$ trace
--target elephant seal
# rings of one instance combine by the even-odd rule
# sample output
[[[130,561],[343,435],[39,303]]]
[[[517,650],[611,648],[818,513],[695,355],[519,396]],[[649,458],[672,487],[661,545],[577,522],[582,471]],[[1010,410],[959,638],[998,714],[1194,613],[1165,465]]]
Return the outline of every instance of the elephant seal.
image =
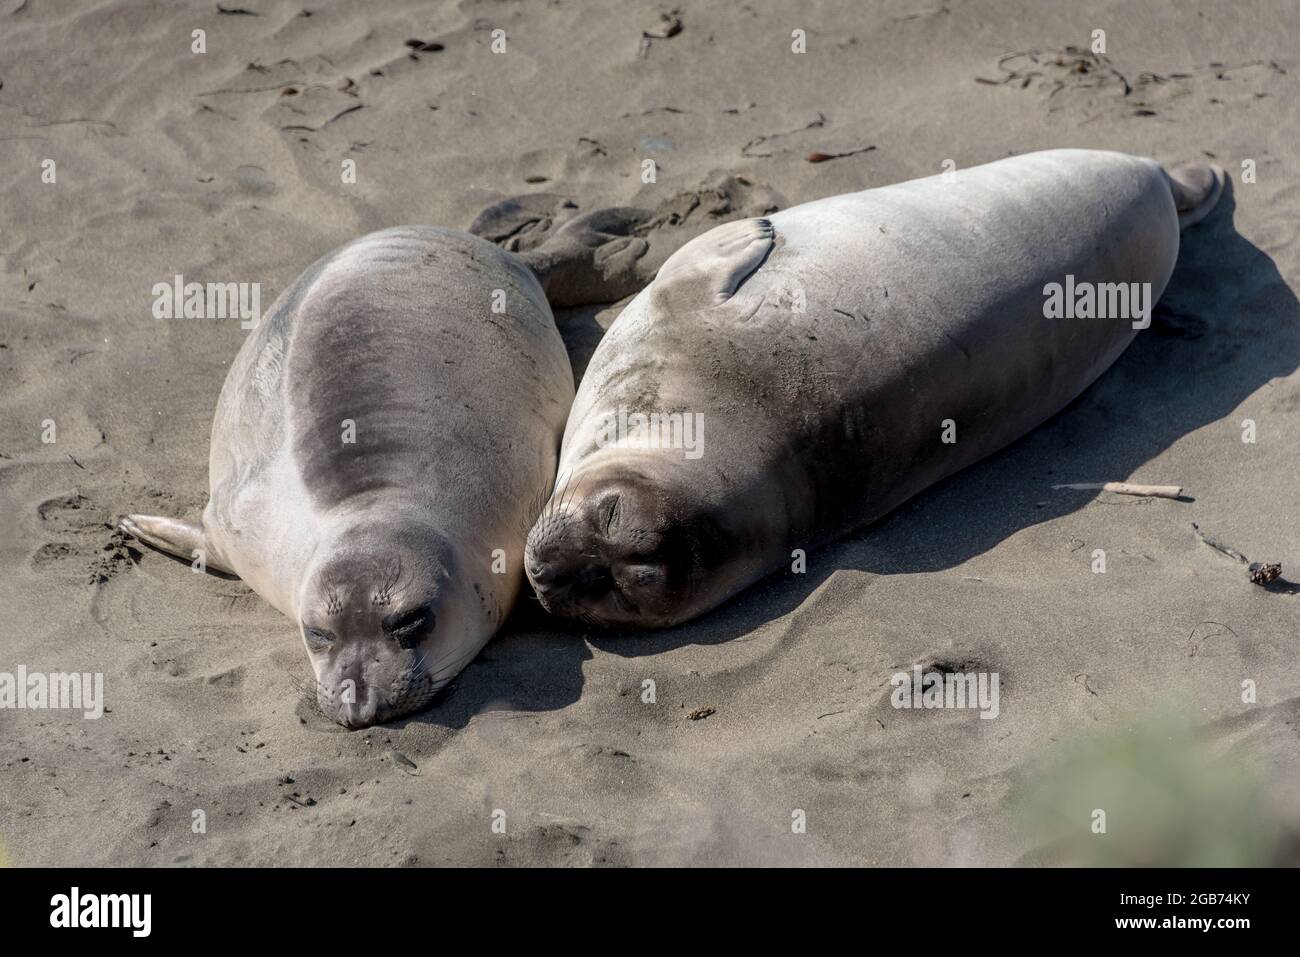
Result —
[[[320,709],[346,727],[363,727],[421,709],[466,665],[494,633],[521,591],[524,537],[553,486],[560,435],[574,391],[571,367],[539,280],[518,257],[466,232],[426,226],[405,226],[368,234],[322,257],[287,289],[242,346],[225,381],[212,426],[209,469],[210,498],[199,522],[131,514],[120,528],[153,547],[239,577],[298,625],[313,667]],[[604,238],[588,234],[584,250],[598,249]]]
[[[810,202],[773,215],[721,225],[680,248],[613,324],[591,359],[567,422],[556,491],[528,537],[524,565],[541,602],[548,610],[599,625],[665,627],[694,618],[791,561],[793,550],[810,548],[874,521],[930,485],[1009,444],[1063,408],[1109,367],[1128,345],[1172,274],[1181,229],[1207,215],[1223,189],[1223,171],[1203,165],[1166,173],[1153,161],[1110,152],[1059,150],[1021,156],[950,174]],[[1090,289],[1090,306],[1065,302],[1066,319],[1050,303],[1063,292]],[[1128,309],[1096,309],[1097,295],[1120,307],[1120,284],[1134,284]]]

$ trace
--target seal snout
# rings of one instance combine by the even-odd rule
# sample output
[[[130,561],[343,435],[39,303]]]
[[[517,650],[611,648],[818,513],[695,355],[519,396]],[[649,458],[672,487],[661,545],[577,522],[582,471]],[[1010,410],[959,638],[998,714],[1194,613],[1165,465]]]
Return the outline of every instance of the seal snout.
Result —
[[[360,729],[368,727],[376,723],[377,711],[377,702],[371,699],[363,703],[356,702],[341,704],[335,714],[337,722],[350,729]]]
[[[596,543],[587,541],[576,515],[571,511],[548,513],[531,531],[525,549],[525,572],[542,606],[550,613],[571,616],[579,614],[579,605],[584,597],[609,588],[611,581],[608,569],[600,561],[595,549]]]
[[[318,704],[322,712],[342,726],[354,730],[390,721],[421,710],[430,704],[441,686],[422,665],[434,653],[430,652],[414,663],[383,666],[376,659],[370,666],[372,670],[356,669],[345,671],[338,678],[318,683]]]
[[[368,679],[365,666],[358,660],[318,682],[318,704],[323,712],[338,724],[350,729],[359,729],[368,727],[382,720],[379,715],[381,702],[373,682]]]
[[[530,577],[537,595],[543,606],[549,612],[560,614],[571,614],[577,602],[582,598],[607,592],[613,583],[608,569],[592,566],[573,568],[564,568],[557,562],[541,565],[539,572]]]

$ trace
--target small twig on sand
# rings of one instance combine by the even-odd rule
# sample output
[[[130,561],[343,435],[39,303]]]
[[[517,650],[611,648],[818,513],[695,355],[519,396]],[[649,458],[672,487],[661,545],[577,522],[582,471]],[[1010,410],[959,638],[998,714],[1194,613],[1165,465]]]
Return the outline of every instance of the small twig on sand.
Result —
[[[1233,548],[1222,543],[1202,532],[1198,524],[1193,521],[1192,527],[1200,540],[1210,547],[1244,564],[1250,565],[1248,558],[1238,551]]]
[[[810,152],[806,157],[806,161],[810,163],[819,163],[872,151],[877,148],[873,145],[836,153],[827,153],[819,151]]]
[[[1196,523],[1192,523],[1192,527],[1201,541],[1210,547],[1248,566],[1248,571],[1251,582],[1256,585],[1265,586],[1277,580],[1281,574],[1281,563],[1251,562],[1246,556],[1235,549],[1214,539],[1202,532],[1200,528]]]
[[[1182,494],[1182,486],[1164,486],[1135,484],[1120,482],[1107,482],[1105,483],[1082,483],[1060,484],[1054,485],[1053,489],[1088,490],[1099,490],[1121,494],[1148,497],[1158,497],[1176,499],[1180,498]]]

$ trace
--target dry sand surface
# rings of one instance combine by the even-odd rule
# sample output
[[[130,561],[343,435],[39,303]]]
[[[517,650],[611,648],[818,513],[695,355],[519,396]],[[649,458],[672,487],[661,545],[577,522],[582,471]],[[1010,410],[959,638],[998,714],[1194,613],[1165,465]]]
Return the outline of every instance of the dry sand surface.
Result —
[[[1300,307],[1293,291],[1300,280],[1300,13],[1289,0],[1082,3],[1009,0],[679,3],[680,32],[662,39],[668,6],[575,2],[344,3],[325,0],[127,3],[2,0],[0,29],[0,670],[103,672],[108,713],[93,721],[65,711],[0,711],[0,841],[10,864],[995,864],[1088,861],[1251,862],[1293,859],[1300,822],[1300,598],[1284,580],[1267,591],[1194,536],[1192,522],[1246,554],[1300,574]],[[192,516],[205,504],[209,422],[227,369],[246,334],[237,321],[155,320],[151,286],[172,278],[261,282],[264,307],[319,255],[368,231],[406,222],[462,227],[503,196],[554,191],[582,204],[676,208],[690,227],[741,214],[707,186],[730,173],[790,204],[1061,145],[1117,149],[1172,162],[1213,156],[1235,178],[1210,220],[1189,231],[1155,324],[1077,403],[1010,449],[928,492],[867,532],[810,556],[808,572],[767,581],[701,621],[663,633],[609,637],[546,618],[530,599],[432,711],[358,733],[326,723],[299,698],[310,669],[293,626],[241,583],[205,576],[124,540],[112,526],[128,510]],[[1001,674],[1001,713],[901,711],[888,701],[894,671],[934,663]],[[557,313],[579,369],[619,307]],[[1052,489],[1052,484],[1113,480],[1184,485],[1184,501]],[[1106,58],[1086,53],[1094,29],[1106,30]],[[1096,808],[1108,811],[1107,835],[1089,831]],[[643,159],[657,161],[657,183],[641,183]],[[506,31],[507,53],[491,52],[491,30]],[[195,28],[206,29],[206,54],[190,52]],[[791,52],[793,29],[806,30],[807,53]],[[356,160],[356,184],[340,182],[346,158]],[[44,159],[56,160],[56,183],[41,182]],[[1092,573],[1094,549],[1105,549],[1107,572]]]

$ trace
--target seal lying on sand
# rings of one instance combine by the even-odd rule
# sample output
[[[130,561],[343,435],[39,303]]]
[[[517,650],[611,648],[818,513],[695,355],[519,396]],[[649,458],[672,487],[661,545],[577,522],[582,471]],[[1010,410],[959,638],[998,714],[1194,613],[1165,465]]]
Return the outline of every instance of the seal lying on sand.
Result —
[[[441,228],[410,226],[369,234],[323,257],[286,290],[242,347],[227,377],[215,415],[210,444],[210,499],[199,523],[133,514],[120,527],[149,545],[239,577],[298,624],[315,672],[321,710],[346,726],[361,727],[420,709],[474,657],[511,609],[523,582],[522,553],[526,532],[552,489],[559,440],[574,388],[569,361],[538,279],[521,259],[473,235]],[[575,218],[546,250],[549,263],[566,269],[606,248],[604,270],[584,272],[593,294],[615,297],[639,251]],[[615,289],[603,293],[591,275],[607,278]]]
[[[682,246],[616,320],[592,357],[567,424],[556,492],[527,539],[525,568],[545,608],[598,624],[661,627],[694,618],[791,561],[791,554],[870,523],[933,483],[1011,443],[1063,408],[1109,367],[1129,344],[1172,274],[1181,229],[1206,215],[1222,192],[1223,171],[1202,164],[1166,174],[1155,162],[1109,152],[1062,150],[1026,155],[951,174],[810,202],[770,216],[722,225]]]

